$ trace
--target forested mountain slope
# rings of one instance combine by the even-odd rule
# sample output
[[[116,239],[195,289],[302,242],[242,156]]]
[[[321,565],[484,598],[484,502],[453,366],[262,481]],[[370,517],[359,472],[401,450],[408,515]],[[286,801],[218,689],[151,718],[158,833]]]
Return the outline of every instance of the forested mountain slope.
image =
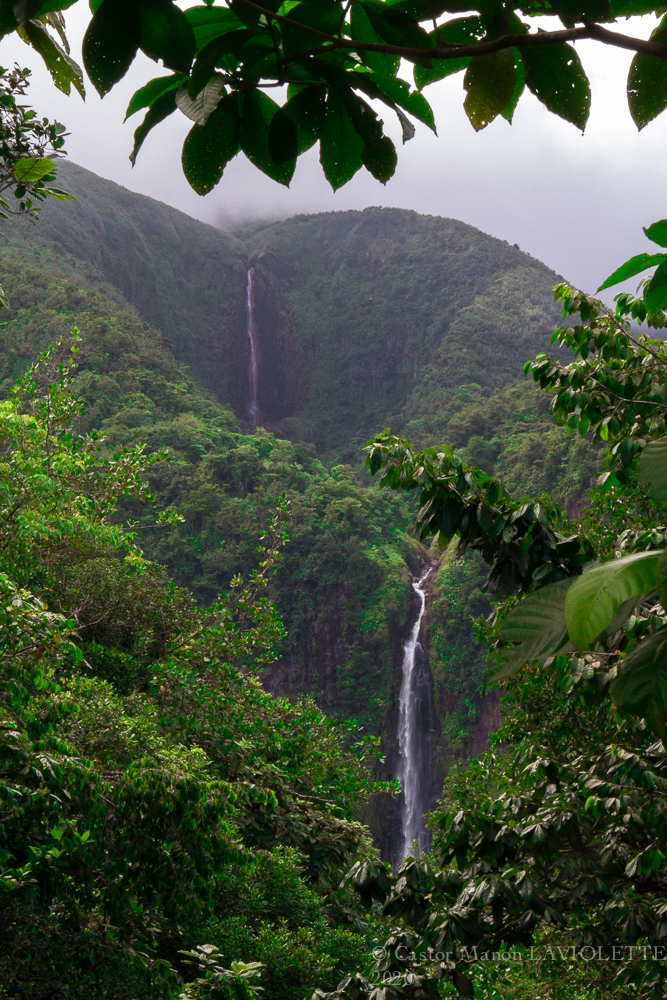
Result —
[[[255,270],[256,317],[266,369],[260,387],[260,407],[265,418],[290,435],[316,441],[319,451],[347,454],[385,425],[423,440],[444,432],[449,420],[473,390],[485,396],[520,376],[523,360],[546,346],[559,316],[550,291],[559,277],[529,255],[462,222],[396,209],[371,209],[302,217],[236,232],[248,247]]]
[[[186,519],[179,525],[138,528],[142,547],[203,602],[211,601],[237,571],[248,574],[277,495],[284,492],[292,505],[291,540],[271,592],[289,634],[280,661],[264,675],[268,687],[291,696],[310,690],[327,712],[383,735],[389,776],[396,764],[396,724],[402,648],[412,613],[410,580],[427,558],[437,562],[426,626],[438,717],[437,754],[441,762],[483,740],[480,651],[472,639],[465,617],[485,610],[483,566],[422,549],[409,534],[413,514],[408,498],[379,490],[361,469],[360,443],[388,424],[421,444],[445,438],[476,464],[502,474],[515,492],[547,490],[575,505],[584,494],[597,460],[585,442],[568,436],[548,421],[548,399],[521,378],[522,361],[544,347],[558,318],[549,291],[557,277],[527,255],[464,224],[391,209],[303,217],[228,235],[66,163],[60,169],[60,184],[77,195],[77,203],[47,205],[36,225],[7,223],[0,261],[0,278],[12,305],[0,320],[0,383],[4,394],[35,354],[76,324],[83,334],[77,387],[87,402],[80,429],[102,428],[112,448],[144,441],[150,450],[168,446],[173,460],[153,470],[151,483],[163,502],[176,505]],[[255,431],[247,421],[249,344],[246,327],[246,274],[254,266],[255,311],[261,351],[259,393],[262,427]]]
[[[254,266],[255,315],[260,349],[259,400],[261,423],[281,436],[315,443],[320,456],[331,461],[358,461],[358,448],[372,433],[388,425],[421,444],[448,436],[449,421],[472,401],[477,406],[521,375],[523,361],[548,345],[550,333],[560,318],[549,291],[559,277],[531,256],[462,222],[395,209],[378,209],[300,217],[227,234],[160,203],[128,191],[66,161],[59,166],[59,183],[78,198],[76,203],[49,202],[34,226],[9,220],[4,226],[4,252],[98,288],[111,285],[166,337],[175,357],[243,422],[247,420],[249,347],[246,328],[246,272]],[[456,444],[466,444],[459,420]]]

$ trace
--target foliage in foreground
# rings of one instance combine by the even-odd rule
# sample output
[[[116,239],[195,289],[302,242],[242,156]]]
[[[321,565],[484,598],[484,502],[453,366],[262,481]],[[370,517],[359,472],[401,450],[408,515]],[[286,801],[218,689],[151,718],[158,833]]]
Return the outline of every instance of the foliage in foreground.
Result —
[[[245,995],[259,970],[265,997],[303,996],[365,961],[370,924],[351,896],[336,887],[351,859],[370,850],[364,830],[353,821],[356,805],[373,790],[367,773],[375,748],[329,723],[312,702],[274,699],[260,687],[250,668],[271,661],[283,628],[265,594],[268,581],[280,563],[287,507],[282,500],[260,553],[260,564],[245,581],[235,577],[228,592],[204,610],[141,554],[135,536],[116,520],[121,498],[154,508],[145,469],[165,457],[134,446],[108,456],[98,433],[76,436],[70,427],[82,404],[71,392],[72,363],[62,346],[49,352],[21,379],[11,399],[0,404],[0,585],[2,589],[2,693],[0,705],[0,995],[13,999],[62,996],[177,996],[186,980],[188,997],[209,989],[181,954],[208,945],[221,956],[218,995]],[[155,519],[156,530],[178,517],[167,509]]]
[[[321,167],[334,190],[344,184],[363,166],[383,184],[394,174],[398,153],[370,101],[382,103],[396,114],[404,142],[415,136],[414,118],[435,131],[433,112],[421,90],[453,73],[464,72],[465,111],[474,129],[480,131],[500,115],[510,122],[524,90],[529,89],[550,111],[584,130],[590,110],[590,85],[572,41],[589,39],[635,52],[628,79],[629,108],[639,129],[655,118],[667,105],[665,22],[660,23],[648,41],[603,27],[621,17],[664,13],[659,4],[597,0],[506,3],[496,0],[473,5],[466,17],[441,17],[466,11],[458,5],[420,0],[368,0],[286,3],[239,0],[217,6],[212,2],[183,10],[170,0],[135,4],[119,0],[104,0],[94,6],[82,47],[85,71],[102,97],[125,76],[139,50],[172,72],[148,82],[133,95],[126,114],[148,109],[135,133],[132,163],[150,130],[178,109],[195,124],[184,141],[182,159],[185,175],[196,192],[204,195],[218,183],[228,162],[242,150],[252,163],[276,181],[289,185],[299,157],[319,141]],[[38,0],[32,5],[6,8],[0,28],[3,35],[15,31],[42,56],[56,86],[68,94],[73,86],[83,94],[83,72],[69,55],[61,14],[74,0]],[[533,32],[525,19],[558,16],[563,26],[539,25]],[[266,90],[287,85],[287,101],[280,107]],[[413,65],[414,88],[399,75],[402,59]]]
[[[461,548],[477,550],[491,567],[489,578],[503,600],[481,630],[497,644],[487,678],[505,686],[507,715],[492,752],[447,783],[442,807],[431,817],[434,839],[431,857],[408,857],[393,878],[383,865],[360,861],[347,878],[360,894],[377,898],[391,927],[371,977],[342,982],[332,997],[438,997],[449,987],[461,996],[496,995],[504,983],[555,997],[568,979],[584,990],[656,1000],[664,994],[667,939],[665,896],[667,757],[664,744],[667,729],[665,547],[664,508],[667,492],[665,375],[667,358],[663,341],[631,329],[628,317],[664,327],[665,315],[656,306],[656,278],[644,283],[642,298],[618,295],[615,314],[595,300],[559,285],[565,316],[579,315],[578,325],[555,331],[553,339],[572,348],[576,360],[568,366],[543,355],[525,367],[551,393],[554,418],[584,436],[590,428],[607,447],[607,468],[581,521],[572,523],[547,497],[514,499],[495,479],[460,461],[448,448],[417,453],[386,432],[368,445],[369,464],[391,487],[420,490],[417,524],[422,536],[438,535],[442,545],[458,534]],[[554,975],[547,962],[558,954],[566,971]]]

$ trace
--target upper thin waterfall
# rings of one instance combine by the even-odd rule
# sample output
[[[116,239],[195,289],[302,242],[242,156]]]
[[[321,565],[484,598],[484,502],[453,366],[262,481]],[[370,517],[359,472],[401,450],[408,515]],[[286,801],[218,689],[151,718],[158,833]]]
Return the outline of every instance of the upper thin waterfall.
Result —
[[[249,373],[250,393],[248,407],[248,414],[253,426],[257,426],[259,419],[258,390],[259,364],[256,333],[254,321],[254,310],[253,287],[254,268],[250,267],[247,273],[247,331],[250,343],[250,362]]]
[[[431,733],[434,718],[431,676],[423,649],[419,640],[420,628],[426,605],[426,594],[423,585],[432,569],[428,569],[412,586],[419,598],[419,611],[410,636],[405,644],[402,668],[402,679],[399,702],[399,731],[400,777],[403,794],[401,860],[409,853],[411,843],[416,840],[421,850],[429,849],[430,837],[425,825],[424,814],[431,808]]]

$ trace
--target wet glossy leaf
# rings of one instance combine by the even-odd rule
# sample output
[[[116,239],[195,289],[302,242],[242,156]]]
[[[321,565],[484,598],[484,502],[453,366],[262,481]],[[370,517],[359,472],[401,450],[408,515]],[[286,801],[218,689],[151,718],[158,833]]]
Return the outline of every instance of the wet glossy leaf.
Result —
[[[137,4],[130,0],[103,0],[93,17],[84,36],[82,50],[85,69],[99,94],[103,97],[124,76],[134,59],[139,46],[140,36],[140,28]]]
[[[85,98],[85,90],[81,68],[50,35],[42,25],[35,21],[31,21],[19,29],[19,34],[29,41],[30,45],[40,54],[57,88],[69,96],[72,84],[80,95]]]
[[[243,29],[245,25],[233,11],[225,7],[199,7],[189,8],[184,13],[194,32],[196,51],[200,52],[210,43],[216,39],[230,32]]]
[[[472,44],[484,35],[484,29],[481,18],[477,16],[455,18],[438,27],[437,31],[430,32],[430,37],[434,47],[438,41],[444,46],[459,44]],[[415,65],[414,72],[415,84],[419,90],[431,83],[435,82],[464,69],[470,64],[471,56],[452,59],[434,59],[427,63]]]
[[[211,191],[221,179],[225,166],[238,152],[240,147],[241,121],[238,109],[238,96],[229,95],[222,99],[215,110],[209,115],[205,125],[195,125],[188,134],[183,147],[182,162],[186,178],[196,192],[203,195]]]
[[[416,91],[410,91],[410,87],[405,81],[396,78],[388,79],[372,78],[389,98],[435,132],[435,123],[432,109],[425,97]]]
[[[645,719],[650,729],[661,739],[665,736],[667,725],[667,630],[662,630],[642,641],[628,656],[623,662],[619,676],[610,684],[610,694],[613,702],[618,708]]]
[[[280,108],[274,115],[270,122],[269,131],[268,147],[271,158],[274,162],[280,164],[295,160],[299,153],[299,143],[297,129],[293,120]]]
[[[296,155],[300,155],[313,146],[320,137],[324,125],[325,115],[325,89],[321,87],[305,87],[293,96],[280,110],[280,114],[286,116],[296,129]],[[274,122],[272,121],[270,131],[270,141],[272,141]]]
[[[631,598],[638,597],[655,589],[657,582],[656,570],[660,552],[644,552],[606,563],[587,572],[575,580],[568,592],[565,604],[566,623],[570,639],[576,649],[582,649],[590,645],[612,622],[620,606]]]
[[[381,40],[387,43],[415,48],[432,49],[432,43],[426,31],[408,15],[376,0],[360,0],[363,7],[373,28]]]
[[[363,6],[359,3],[353,3],[351,13],[350,31],[353,38],[364,42],[379,43],[383,41],[372,24]],[[363,51],[359,53],[364,64],[380,77],[389,79],[394,78],[398,70],[400,61],[399,57],[388,53]]]
[[[181,85],[185,79],[183,74],[173,74],[173,75],[156,78],[135,92],[127,108],[125,118],[126,119],[138,111],[145,107],[150,107],[153,102],[163,94],[173,90],[177,90]]]
[[[583,131],[589,116],[591,95],[589,83],[576,51],[572,46],[564,44],[524,47],[522,54],[526,69],[526,85],[551,112],[570,122]]]
[[[134,137],[134,144],[130,159],[133,166],[135,163],[136,157],[146,137],[153,127],[158,124],[176,110],[175,91],[171,90],[158,98],[149,109],[141,125],[135,130]]]
[[[641,53],[636,53],[632,60],[627,83],[628,104],[632,118],[639,130],[643,129],[647,124],[664,111],[667,106],[667,60]],[[664,44],[667,42],[667,17],[651,34],[651,40]]]
[[[511,124],[516,107],[521,96],[525,88],[525,66],[519,49],[512,49],[515,67],[515,88],[512,97],[507,105],[501,112],[502,116]]]
[[[647,310],[650,314],[664,308],[667,303],[667,260],[661,263],[658,267],[645,290],[645,299]]]
[[[165,66],[175,71],[188,72],[195,54],[195,35],[188,18],[171,0],[144,0],[138,5],[140,29],[140,48],[149,58],[162,61]]]
[[[601,284],[597,290],[599,292],[618,283],[636,275],[647,269],[663,262],[667,260],[667,254],[651,254],[643,253],[634,256],[615,271]]]
[[[245,43],[251,39],[252,33],[247,29],[243,28],[239,30],[229,31],[212,41],[203,48],[193,65],[188,85],[189,96],[194,99],[197,95],[207,84],[211,77],[216,71],[216,66],[224,65],[225,55],[228,60],[233,58],[233,65],[237,64],[238,58]],[[232,65],[225,68],[231,69]]]
[[[300,3],[290,8],[288,14],[290,21],[305,25],[328,34],[335,34],[343,17],[343,6],[334,0],[309,0],[305,3]],[[283,23],[281,27],[284,51],[286,55],[291,55],[308,50],[318,43],[318,38],[311,33],[300,29],[292,24]]]
[[[514,649],[499,649],[488,667],[485,678],[486,683],[491,684],[511,676],[524,666],[537,660],[566,651],[568,640],[565,617],[565,597],[573,580],[567,579],[547,586],[526,596],[501,624],[500,636],[501,642],[517,644]]]
[[[255,166],[278,182],[288,186],[295,168],[295,160],[277,163],[270,154],[269,141],[269,131],[273,117],[279,110],[279,106],[261,90],[249,90],[243,96],[241,134],[241,148]]]
[[[639,484],[645,488],[651,498],[657,502],[667,503],[667,435],[647,444],[640,455],[637,465]]]
[[[344,184],[363,166],[362,156],[365,142],[359,135],[352,122],[344,102],[335,92],[330,92],[327,98],[325,120],[320,142],[320,159],[326,178],[335,191]]]
[[[383,135],[366,142],[362,153],[362,161],[367,170],[378,180],[384,184],[392,177],[396,169],[397,157],[395,146],[389,137]]]
[[[511,101],[515,88],[515,70],[512,50],[506,49],[498,52],[473,58],[464,76],[464,87],[467,93],[464,103],[464,108],[475,131],[480,131],[493,121]]]
[[[565,27],[572,27],[583,20],[594,21],[606,21],[609,17],[610,8],[608,0],[553,0],[551,6],[561,19]]]

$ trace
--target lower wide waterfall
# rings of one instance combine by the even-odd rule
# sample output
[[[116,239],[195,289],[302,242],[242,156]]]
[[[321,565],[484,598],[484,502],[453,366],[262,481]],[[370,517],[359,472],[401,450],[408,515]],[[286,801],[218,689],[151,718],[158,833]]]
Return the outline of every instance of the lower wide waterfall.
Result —
[[[399,776],[402,788],[402,836],[399,862],[407,855],[413,842],[417,842],[419,850],[427,850],[430,845],[430,837],[423,815],[432,808],[433,774],[431,739],[434,728],[434,707],[431,675],[425,652],[419,639],[422,620],[426,605],[426,593],[423,586],[431,570],[429,569],[412,586],[419,599],[418,615],[404,647],[399,705]]]

